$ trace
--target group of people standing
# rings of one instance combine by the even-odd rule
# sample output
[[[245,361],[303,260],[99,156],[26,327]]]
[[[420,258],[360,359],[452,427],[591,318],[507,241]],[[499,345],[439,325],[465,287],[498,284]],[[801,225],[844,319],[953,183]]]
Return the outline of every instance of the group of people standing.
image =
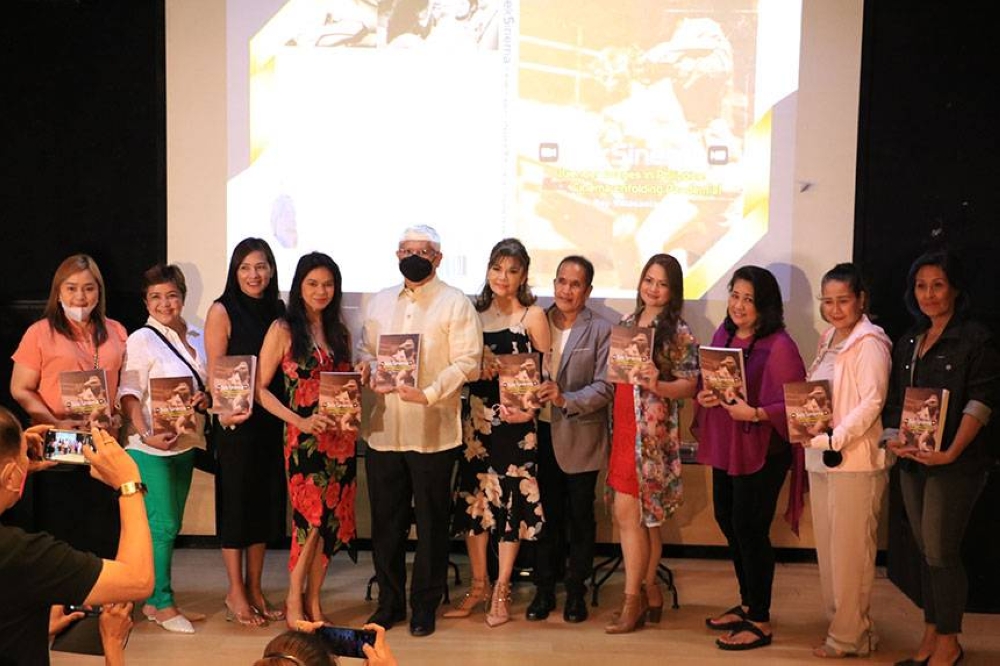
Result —
[[[322,252],[305,255],[297,265],[286,307],[279,298],[274,257],[266,241],[245,238],[233,251],[224,292],[208,311],[204,334],[182,319],[186,282],[177,266],[154,266],[142,278],[148,323],[127,337],[123,326],[105,317],[105,289],[97,265],[85,254],[68,258],[57,270],[43,319],[28,329],[15,355],[11,392],[35,423],[81,427],[61,406],[57,375],[68,370],[102,369],[126,419],[127,447],[146,484],[157,582],[143,612],[169,631],[191,632],[199,616],[177,608],[170,585],[170,561],[211,402],[204,384],[223,355],[257,355],[256,409],[215,418],[217,526],[229,583],[226,619],[254,627],[274,621],[322,621],[321,588],[330,557],[343,548],[354,556],[357,435],[318,410],[320,373],[354,370],[369,384],[381,334],[420,334],[418,381],[377,389],[365,451],[379,607],[369,621],[387,628],[408,618],[413,636],[432,634],[446,583],[451,538],[465,538],[472,572],[472,588],[443,617],[467,617],[482,605],[489,627],[510,621],[510,581],[521,540],[535,541],[535,596],[525,611],[528,620],[545,620],[556,607],[555,582],[565,583],[564,620],[586,621],[585,582],[594,565],[596,480],[604,467],[625,561],[625,588],[620,609],[605,628],[608,634],[626,633],[661,619],[663,600],[656,576],[662,545],[659,528],[681,503],[680,408],[685,398],[697,401],[692,430],[699,442],[698,462],[712,467],[714,515],[729,545],[739,586],[739,604],[705,621],[724,650],[743,650],[769,645],[774,554],[768,534],[785,477],[791,474],[788,519],[797,525],[808,480],[828,635],[813,653],[820,658],[867,654],[878,642],[869,612],[879,516],[889,467],[898,456],[906,511],[923,558],[924,636],[910,663],[956,663],[967,584],[959,555],[962,534],[987,474],[985,431],[1000,383],[997,354],[988,330],[968,318],[968,293],[959,266],[947,252],[924,254],[911,268],[905,298],[916,323],[895,345],[867,316],[868,295],[856,266],[841,263],[823,277],[819,312],[830,325],[808,370],[785,327],[779,283],[767,269],[745,265],[732,274],[726,318],[712,336],[711,346],[743,349],[747,394],[724,401],[700,382],[697,341],[682,315],[684,295],[682,267],[671,255],[654,254],[641,271],[634,308],[620,324],[655,329],[652,357],[633,373],[634,383],[610,383],[607,370],[612,324],[588,307],[595,267],[584,256],[566,256],[556,269],[553,306],[541,310],[529,286],[530,257],[518,239],[503,239],[491,250],[483,290],[473,301],[439,279],[441,240],[434,229],[420,225],[403,231],[396,251],[403,282],[372,296],[365,304],[360,338],[354,344],[341,312],[342,278],[337,264]],[[907,386],[946,388],[951,392],[942,450],[917,453],[896,435]],[[833,427],[800,446],[789,444],[782,386],[806,379],[829,379],[833,395]],[[194,380],[198,428],[181,436],[153,434],[148,378],[189,376]],[[497,380],[497,355],[538,352],[542,370],[536,408],[503,404]],[[294,511],[289,588],[283,611],[264,598],[261,583],[266,544],[285,535],[286,493]],[[405,552],[411,524],[419,536],[407,602]],[[486,564],[491,532],[498,543],[498,575],[492,585]]]

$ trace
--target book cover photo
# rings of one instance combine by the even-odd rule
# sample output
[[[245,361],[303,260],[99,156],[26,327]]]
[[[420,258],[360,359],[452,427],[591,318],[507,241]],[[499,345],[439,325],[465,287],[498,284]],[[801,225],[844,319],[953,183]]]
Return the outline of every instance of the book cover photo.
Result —
[[[929,388],[907,387],[904,394],[903,408],[900,423],[900,434],[907,447],[921,451],[941,451],[942,442],[949,399],[949,390],[941,388]]]
[[[385,334],[379,336],[377,346],[377,356],[374,375],[374,387],[379,390],[393,390],[402,385],[415,387],[417,383],[417,377],[419,362],[419,356],[420,334]]]
[[[612,328],[608,361],[608,380],[615,383],[638,384],[639,380],[638,372],[643,365],[651,359],[653,328],[627,327],[615,324]]]
[[[212,403],[211,413],[223,415],[250,413],[253,409],[256,362],[256,356],[252,355],[221,356],[213,366],[212,375],[209,380]]]
[[[79,371],[67,371],[59,373],[60,391],[65,412],[72,418],[86,420],[88,423],[87,428],[94,425],[106,429],[112,426],[112,404],[108,398],[106,374],[103,369]]]
[[[319,403],[320,412],[329,416],[335,421],[337,429],[343,432],[359,431],[361,423],[361,373],[349,372],[320,372]]]
[[[153,435],[178,436],[184,434],[192,434],[196,432],[197,426],[192,400],[196,391],[193,378],[188,376],[185,377],[161,377],[149,379],[150,410],[151,410]]]
[[[729,404],[734,404],[736,398],[746,400],[747,393],[745,379],[745,369],[742,349],[700,346],[699,351],[699,363],[704,387],[713,390],[720,400]]]
[[[832,395],[829,380],[815,380],[809,381],[786,383],[783,388],[790,442],[799,443],[807,442],[815,436],[826,432],[832,425]]]
[[[499,365],[498,377],[500,396],[500,404],[510,410],[530,411],[540,409],[541,404],[537,397],[537,389],[541,381],[540,363],[537,353],[520,353],[495,355]]]

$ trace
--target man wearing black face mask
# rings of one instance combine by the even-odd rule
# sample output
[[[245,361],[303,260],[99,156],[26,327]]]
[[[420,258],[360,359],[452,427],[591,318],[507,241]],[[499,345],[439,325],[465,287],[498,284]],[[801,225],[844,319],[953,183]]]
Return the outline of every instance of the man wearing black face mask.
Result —
[[[381,334],[420,334],[417,386],[400,385],[380,391],[370,418],[366,464],[373,530],[373,558],[379,590],[379,608],[368,621],[387,628],[406,618],[405,547],[412,514],[416,523],[418,542],[413,568],[410,595],[411,616],[410,631],[415,636],[429,635],[435,630],[435,614],[447,582],[451,480],[455,449],[461,445],[460,394],[463,384],[477,378],[483,345],[480,321],[469,299],[459,290],[444,284],[435,274],[442,258],[438,233],[427,225],[408,228],[400,238],[397,254],[404,283],[379,292],[367,304],[359,346],[359,370],[367,383]]]

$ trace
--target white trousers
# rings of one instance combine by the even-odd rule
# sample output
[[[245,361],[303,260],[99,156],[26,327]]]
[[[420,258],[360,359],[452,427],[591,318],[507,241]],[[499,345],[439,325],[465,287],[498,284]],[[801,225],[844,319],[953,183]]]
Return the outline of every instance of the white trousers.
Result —
[[[847,653],[866,654],[878,643],[869,611],[875,572],[878,520],[888,477],[885,471],[873,472],[809,472],[810,501],[821,583],[823,607],[830,624],[826,641],[829,646]]]

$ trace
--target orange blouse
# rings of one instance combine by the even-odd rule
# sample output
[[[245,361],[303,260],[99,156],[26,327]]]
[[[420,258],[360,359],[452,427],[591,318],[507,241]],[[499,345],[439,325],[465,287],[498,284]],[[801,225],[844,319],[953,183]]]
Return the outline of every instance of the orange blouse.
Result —
[[[56,332],[45,318],[31,325],[24,334],[18,347],[12,357],[13,361],[40,373],[38,392],[47,407],[58,420],[68,416],[62,406],[59,373],[66,371],[95,370],[95,357],[93,344],[88,335],[86,340],[72,340]],[[125,354],[127,334],[126,329],[117,321],[105,319],[109,338],[97,349],[97,367],[105,371],[109,396],[117,396],[119,377]]]

